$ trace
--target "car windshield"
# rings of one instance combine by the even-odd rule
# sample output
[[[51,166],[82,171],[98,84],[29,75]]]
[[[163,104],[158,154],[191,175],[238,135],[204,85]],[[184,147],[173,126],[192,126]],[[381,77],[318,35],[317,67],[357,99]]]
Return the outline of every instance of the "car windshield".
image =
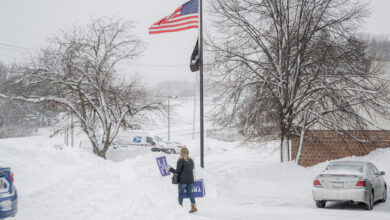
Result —
[[[331,164],[333,165],[329,165],[326,169],[327,170],[341,170],[356,171],[362,173],[363,171],[363,166],[361,165],[353,165],[337,164]]]

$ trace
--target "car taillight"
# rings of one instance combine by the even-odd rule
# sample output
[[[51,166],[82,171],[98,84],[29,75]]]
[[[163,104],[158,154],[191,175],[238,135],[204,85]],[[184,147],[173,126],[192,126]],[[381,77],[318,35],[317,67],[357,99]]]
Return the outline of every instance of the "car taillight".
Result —
[[[178,148],[182,148],[182,146],[178,146]]]
[[[12,184],[14,181],[14,173],[11,173],[10,177]]]
[[[359,180],[356,185],[356,186],[361,187],[367,186],[366,185],[366,181],[363,180]]]
[[[313,181],[313,186],[318,187],[322,187],[320,181],[316,179]]]

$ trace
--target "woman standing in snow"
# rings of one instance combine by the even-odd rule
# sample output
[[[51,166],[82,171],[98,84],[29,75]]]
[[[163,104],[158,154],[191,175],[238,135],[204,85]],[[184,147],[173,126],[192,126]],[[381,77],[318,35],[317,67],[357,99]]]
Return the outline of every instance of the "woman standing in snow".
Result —
[[[193,160],[189,157],[189,150],[185,147],[183,147],[180,151],[180,157],[178,161],[177,162],[176,170],[171,167],[167,166],[167,170],[173,173],[178,174],[179,178],[178,183],[178,201],[181,206],[182,206],[185,190],[190,199],[191,203],[191,210],[188,212],[192,213],[197,211],[196,205],[194,197],[192,193],[192,188],[194,181],[194,173],[193,175],[194,164]]]

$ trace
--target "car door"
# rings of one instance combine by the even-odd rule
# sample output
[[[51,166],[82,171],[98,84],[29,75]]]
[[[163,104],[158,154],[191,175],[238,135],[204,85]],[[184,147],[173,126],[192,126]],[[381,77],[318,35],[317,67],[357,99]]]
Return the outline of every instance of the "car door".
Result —
[[[384,191],[384,182],[383,178],[380,174],[380,173],[376,167],[372,163],[372,167],[375,175],[376,181],[377,186],[376,189],[378,193],[375,194],[378,196],[376,197],[381,199],[383,195]]]
[[[375,199],[376,200],[381,197],[382,193],[380,187],[378,187],[378,177],[376,173],[375,174],[374,166],[372,164],[368,164],[370,179],[371,177],[372,188],[373,186]]]
[[[371,165],[369,164],[367,164],[367,176],[371,186],[374,191],[375,191],[376,186],[375,185],[375,181],[374,172]]]

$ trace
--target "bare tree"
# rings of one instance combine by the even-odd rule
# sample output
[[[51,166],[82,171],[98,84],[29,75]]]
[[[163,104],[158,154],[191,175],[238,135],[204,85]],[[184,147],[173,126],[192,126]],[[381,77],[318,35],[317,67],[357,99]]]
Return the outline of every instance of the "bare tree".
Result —
[[[366,6],[356,0],[216,0],[211,3],[213,11],[216,15],[213,22],[220,32],[209,41],[209,47],[214,56],[211,66],[215,67],[214,75],[217,82],[225,88],[224,93],[225,101],[221,106],[217,115],[217,121],[226,124],[236,122],[238,114],[245,117],[244,129],[249,130],[259,126],[258,115],[268,115],[270,110],[276,113],[276,119],[269,118],[268,122],[278,122],[281,145],[281,162],[289,160],[289,138],[293,135],[299,134],[299,125],[321,122],[329,127],[336,127],[337,118],[348,116],[348,124],[362,124],[363,122],[356,109],[358,105],[368,112],[380,106],[379,99],[383,97],[383,85],[370,69],[370,64],[359,41],[355,37],[357,28],[362,17],[366,16]],[[316,120],[301,120],[313,115]],[[332,120],[328,120],[327,115],[333,115]]]
[[[374,61],[368,50],[370,46],[363,39],[351,38],[347,42],[342,48],[342,50],[334,49],[328,52],[329,56],[335,59],[328,59],[329,63],[325,77],[322,76],[318,77],[318,85],[327,85],[326,89],[320,90],[308,97],[302,106],[302,110],[295,119],[294,127],[296,135],[300,136],[298,151],[296,161],[299,164],[304,139],[306,131],[313,127],[335,131],[341,136],[347,136],[361,142],[372,141],[368,139],[360,139],[365,130],[374,128],[379,130],[384,129],[378,125],[378,118],[388,120],[389,110],[388,106],[389,98],[388,84],[389,80],[386,76],[383,76],[383,66]],[[351,133],[350,130],[358,130],[360,137],[357,137],[355,132]],[[348,59],[342,59],[342,57],[348,57]]]
[[[119,67],[138,57],[143,49],[143,44],[138,38],[131,34],[132,24],[108,18],[101,18],[95,20],[86,27],[76,27],[70,32],[65,32],[60,36],[52,38],[48,47],[43,50],[41,54],[22,69],[23,75],[17,83],[30,93],[13,94],[11,99],[38,103],[43,102],[49,102],[54,103],[73,113],[79,120],[83,130],[88,137],[92,144],[94,153],[99,156],[105,158],[107,150],[118,133],[120,127],[126,126],[139,117],[146,117],[151,112],[161,110],[163,106],[159,100],[153,98],[149,92],[144,88],[137,78],[127,81],[120,80]],[[51,85],[50,93],[40,90],[41,85]]]

